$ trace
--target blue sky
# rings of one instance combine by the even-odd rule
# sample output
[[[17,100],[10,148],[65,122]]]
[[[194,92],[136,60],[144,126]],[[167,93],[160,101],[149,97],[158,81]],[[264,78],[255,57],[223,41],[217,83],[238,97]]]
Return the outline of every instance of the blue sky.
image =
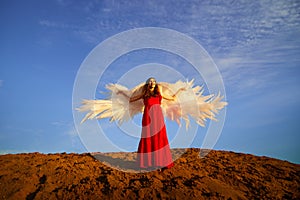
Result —
[[[225,124],[221,135],[214,149],[220,149],[268,156],[300,163],[300,148],[298,144],[300,140],[300,108],[299,104],[300,64],[300,3],[296,0],[286,1],[282,0],[264,1],[139,1],[79,1],[63,0],[41,1],[4,1],[0,3],[0,23],[1,27],[0,38],[0,153],[34,152],[82,152],[86,151],[74,127],[72,105],[73,85],[82,62],[97,45],[116,34],[135,28],[152,27],[161,27],[178,31],[196,40],[209,54],[216,64],[223,78],[228,104]],[[104,85],[110,82],[117,82],[122,75],[136,66],[154,62],[174,68],[187,79],[195,78],[197,84],[204,84],[200,77],[196,76],[194,70],[183,60],[169,53],[155,50],[142,50],[124,55],[110,66],[100,80],[98,89],[104,91]],[[126,151],[133,151],[137,148],[138,138],[131,138],[120,144]],[[199,127],[191,147],[200,147],[206,129]],[[167,122],[169,137],[171,141],[176,126],[171,122]],[[113,128],[112,140],[118,140],[120,132]],[[96,97],[103,97],[97,93]]]

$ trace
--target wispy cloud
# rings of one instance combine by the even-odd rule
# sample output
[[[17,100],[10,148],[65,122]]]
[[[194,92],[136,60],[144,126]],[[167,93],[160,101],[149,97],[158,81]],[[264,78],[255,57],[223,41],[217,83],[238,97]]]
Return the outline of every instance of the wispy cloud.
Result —
[[[242,128],[251,128],[269,125],[276,126],[283,126],[282,122],[283,123],[287,121],[290,117],[289,114],[290,110],[297,109],[299,103],[300,93],[297,89],[297,85],[289,86],[290,90],[289,91],[284,87],[274,87],[269,89],[258,95],[255,95],[250,98],[239,99],[239,103],[236,103],[235,108],[233,115],[240,116],[235,118],[234,123],[229,125],[232,126]],[[291,93],[290,91],[295,91]]]
[[[255,93],[263,92],[271,92],[264,89],[271,87],[285,87],[285,90],[290,90],[286,87],[287,77],[288,74],[300,73],[297,66],[300,61],[299,57],[300,49],[300,42],[299,37],[296,36],[298,32],[293,25],[296,24],[299,28],[299,20],[297,21],[292,8],[287,8],[283,6],[281,11],[278,6],[280,5],[276,4],[275,8],[271,8],[274,10],[268,10],[269,14],[256,13],[259,15],[265,15],[261,18],[265,22],[256,22],[264,24],[253,29],[251,34],[254,34],[252,36],[248,35],[246,40],[242,40],[235,46],[222,53],[215,52],[215,61],[221,71],[227,87],[231,90],[231,93],[237,96],[243,95],[247,95],[251,96]],[[273,16],[274,12],[283,12],[278,15],[283,17]],[[290,16],[288,23],[284,23],[287,16]],[[248,30],[249,34],[252,30]]]
[[[284,87],[284,83],[287,81],[282,77],[282,74],[285,69],[267,66],[273,61],[265,61],[267,60],[260,61],[250,58],[236,57],[229,59],[216,59],[216,63],[220,69],[225,85],[228,94],[230,94],[231,98],[241,98],[248,97],[259,94],[263,92],[266,93],[271,92],[267,89],[274,87]]]
[[[63,136],[66,136],[67,140],[69,147],[67,148],[71,149],[76,152],[83,152],[84,150],[83,144],[81,142],[78,134],[73,122],[57,121],[53,122],[50,124],[52,125],[59,129],[59,130]]]
[[[0,87],[2,87],[4,82],[3,80],[0,80]]]
[[[75,34],[90,42],[98,43],[106,37],[132,28],[150,26],[166,27],[181,31],[190,35],[197,39],[210,50],[217,51],[229,50],[235,47],[248,47],[252,45],[256,45],[260,43],[260,39],[273,36],[294,29],[300,25],[298,11],[299,5],[299,1],[258,1],[225,1],[217,3],[209,1],[190,1],[187,3],[178,2],[178,3],[173,2],[171,6],[169,2],[147,1],[148,2],[133,1],[128,2],[102,1],[90,1],[78,4],[67,0],[57,0],[59,5],[66,7],[66,5],[78,13],[78,15],[83,17],[77,22],[78,28],[70,24],[71,19],[67,19],[63,22],[55,22],[48,20],[41,20],[40,24],[48,27],[65,28],[72,28]]]
[[[82,142],[81,142],[78,134],[76,129],[75,129],[74,125],[70,125],[66,131],[65,130],[64,134],[68,135],[71,141],[71,144],[72,148],[76,151],[80,150],[82,152],[84,149]]]
[[[68,125],[70,124],[63,121],[53,121],[55,122],[51,122],[51,126],[52,125],[56,127],[70,126]]]
[[[41,136],[45,131],[41,129],[34,128],[18,127],[11,125],[6,125],[5,128],[10,131],[15,132],[17,132],[25,135],[26,134],[32,134],[36,136]]]
[[[76,29],[76,30],[80,28],[78,26],[67,23],[61,22],[52,21],[43,19],[44,20],[40,20],[39,23],[39,25],[51,28],[66,29]]]
[[[30,150],[26,150],[22,149],[21,150],[13,149],[2,149],[4,150],[0,150],[0,155],[9,154],[14,154],[25,153],[32,152]]]
[[[227,86],[232,87],[235,92],[241,92],[249,89],[256,90],[274,83],[274,80],[280,76],[281,71],[277,71],[278,68],[287,67],[291,67],[300,61],[299,56],[299,49],[300,41],[298,36],[300,23],[298,9],[300,5],[299,1],[233,1],[224,1],[221,3],[216,3],[209,1],[192,1],[183,4],[178,2],[171,5],[167,2],[158,4],[157,1],[147,1],[145,6],[139,6],[141,1],[132,1],[126,3],[110,1],[105,1],[100,3],[97,1],[91,1],[79,5],[74,4],[67,0],[57,0],[58,4],[62,6],[71,6],[74,10],[78,11],[80,16],[86,16],[81,18],[76,25],[72,25],[72,20],[68,19],[58,22],[45,19],[40,21],[40,25],[50,28],[69,29],[73,34],[90,43],[97,44],[108,37],[125,30],[138,27],[152,26],[154,25],[174,29],[180,31],[189,35],[196,39],[212,56],[223,75]]]

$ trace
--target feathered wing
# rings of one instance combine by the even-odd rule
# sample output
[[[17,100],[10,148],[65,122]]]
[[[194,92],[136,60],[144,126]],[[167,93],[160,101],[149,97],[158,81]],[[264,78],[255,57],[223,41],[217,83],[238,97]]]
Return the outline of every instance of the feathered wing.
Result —
[[[181,88],[185,88],[185,90],[178,93],[174,101],[162,100],[161,106],[165,116],[172,120],[176,121],[180,125],[181,117],[185,122],[187,129],[189,125],[189,117],[191,117],[200,125],[204,127],[207,119],[216,120],[215,115],[228,103],[221,101],[224,98],[218,94],[217,96],[211,95],[203,96],[203,88],[200,86],[194,86],[193,80],[189,82],[178,81],[173,84],[164,82],[160,83],[162,89],[162,93],[165,95],[171,96]],[[137,96],[142,93],[144,83],[143,83],[130,90],[122,85],[116,84],[110,84],[105,87],[109,90],[108,98],[103,100],[83,100],[81,108],[76,109],[82,112],[88,112],[81,122],[82,123],[88,119],[99,119],[108,118],[112,121],[118,121],[119,124],[130,119],[135,115],[142,112],[144,107],[142,99],[134,102],[129,103],[129,96]]]
[[[105,87],[109,90],[107,99],[91,100],[83,100],[81,107],[77,108],[78,111],[85,112],[89,112],[85,116],[81,122],[82,123],[89,119],[98,119],[109,118],[111,122],[114,121],[118,121],[119,124],[121,124],[125,121],[127,121],[137,114],[143,111],[144,106],[142,100],[134,101],[136,102],[129,103],[129,97],[138,95],[142,92],[142,88],[144,84],[141,84],[130,90],[122,85],[116,84],[109,84]]]
[[[216,120],[215,116],[221,109],[227,105],[227,102],[221,101],[224,98],[218,94],[217,96],[211,95],[203,96],[203,88],[200,86],[194,86],[194,80],[187,82],[177,81],[176,83],[172,84],[164,82],[160,84],[162,88],[162,93],[166,95],[171,96],[175,93],[181,88],[186,88],[177,94],[175,101],[171,101],[165,100],[162,101],[162,108],[165,116],[172,120],[175,120],[180,126],[180,119],[182,118],[185,122],[187,129],[190,122],[188,117],[192,117],[199,125],[204,127],[206,119]]]

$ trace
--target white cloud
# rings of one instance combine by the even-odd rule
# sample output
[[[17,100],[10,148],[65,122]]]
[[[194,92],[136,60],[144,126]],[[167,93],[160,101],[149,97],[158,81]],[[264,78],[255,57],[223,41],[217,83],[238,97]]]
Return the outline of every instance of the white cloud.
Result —
[[[44,20],[40,20],[39,23],[42,27],[43,26],[51,28],[69,29],[77,29],[75,30],[79,29],[79,27],[75,25],[70,24],[62,22],[59,22],[47,20],[43,19]]]

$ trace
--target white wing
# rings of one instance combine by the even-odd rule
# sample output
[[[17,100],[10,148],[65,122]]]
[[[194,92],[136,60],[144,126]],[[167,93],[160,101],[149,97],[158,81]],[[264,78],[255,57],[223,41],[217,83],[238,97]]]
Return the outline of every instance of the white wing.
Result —
[[[178,93],[176,97],[175,101],[171,101],[165,100],[162,101],[162,108],[165,116],[172,120],[175,120],[180,126],[180,119],[182,118],[185,122],[187,129],[189,125],[189,117],[192,117],[199,125],[204,127],[206,119],[216,120],[215,116],[223,107],[227,105],[227,102],[220,101],[224,98],[219,94],[215,97],[212,95],[203,96],[203,88],[200,86],[194,86],[194,80],[187,82],[178,81],[174,84],[166,83],[159,83],[162,87],[162,93],[166,95],[172,96],[177,91],[181,88],[185,88],[185,90]]]
[[[121,124],[125,121],[127,121],[137,114],[143,111],[143,102],[144,101],[140,100],[130,103],[128,97],[137,95],[142,92],[142,86],[145,84],[141,84],[130,90],[122,85],[116,84],[110,84],[105,87],[109,90],[108,99],[102,100],[83,100],[81,107],[77,108],[78,111],[84,112],[88,112],[81,122],[82,123],[89,119],[97,119],[110,118],[110,121],[118,121],[119,124]],[[126,97],[124,94],[121,93],[126,93]]]
[[[189,82],[178,81],[173,84],[164,82],[160,83],[163,95],[171,96],[181,88],[185,88],[185,90],[178,93],[175,100],[176,101],[162,100],[161,106],[165,116],[172,120],[174,120],[180,125],[181,118],[185,121],[187,129],[189,125],[189,117],[191,117],[200,125],[204,127],[207,119],[216,120],[215,116],[221,108],[227,105],[227,102],[220,101],[224,98],[218,94],[215,98],[214,95],[203,96],[203,88],[200,86],[193,86],[193,80]],[[110,118],[110,121],[118,121],[119,124],[130,119],[135,115],[142,112],[144,107],[142,99],[134,102],[130,103],[128,97],[133,96],[138,96],[142,91],[144,83],[141,84],[130,90],[122,85],[116,84],[110,84],[105,87],[109,90],[108,98],[104,100],[84,100],[81,107],[76,110],[83,112],[88,112],[81,122],[82,123],[88,119],[97,119]],[[126,96],[122,94],[124,92]]]

